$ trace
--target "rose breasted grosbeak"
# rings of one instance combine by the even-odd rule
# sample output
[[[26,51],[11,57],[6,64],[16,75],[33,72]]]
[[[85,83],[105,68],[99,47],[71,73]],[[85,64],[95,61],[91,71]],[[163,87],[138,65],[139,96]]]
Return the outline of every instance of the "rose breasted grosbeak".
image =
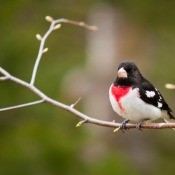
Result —
[[[120,128],[124,133],[126,123],[130,121],[136,122],[137,124],[137,129],[141,130],[141,125],[144,121],[149,120],[153,121],[157,119],[162,118],[167,122],[171,119],[175,119],[175,117],[170,113],[172,112],[168,105],[160,93],[149,81],[144,78],[137,67],[134,62],[127,61],[123,61],[125,62],[120,63],[118,69],[117,77],[114,82],[111,86],[109,90],[109,96],[110,100],[113,110],[125,119],[121,124]]]

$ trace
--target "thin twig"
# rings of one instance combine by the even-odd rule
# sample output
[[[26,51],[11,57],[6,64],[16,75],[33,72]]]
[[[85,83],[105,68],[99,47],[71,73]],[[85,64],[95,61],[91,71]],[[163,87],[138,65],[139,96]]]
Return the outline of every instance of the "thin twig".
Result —
[[[38,68],[40,62],[44,49],[45,42],[48,37],[55,29],[56,24],[63,23],[68,23],[74,25],[80,26],[86,28],[90,30],[97,30],[97,27],[96,26],[92,26],[88,25],[83,22],[77,22],[75,21],[62,18],[62,19],[53,20],[53,18],[48,16],[47,15],[46,19],[50,18],[49,19],[48,21],[51,22],[49,30],[45,33],[43,37],[42,37],[38,34],[37,33],[37,38],[41,41],[39,49],[37,58],[33,69],[32,76],[30,84],[33,85],[34,85],[35,81]]]
[[[4,76],[2,77],[0,77],[0,81],[4,81],[10,79],[8,77]]]
[[[82,97],[78,98],[78,100],[74,103],[69,106],[72,108],[74,108],[78,103],[81,99],[81,98]]]
[[[79,26],[86,28],[86,29],[95,31],[98,30],[97,26],[92,26],[87,24],[83,22],[79,22],[67,19],[62,18],[60,19],[54,20],[55,23],[66,23]]]
[[[34,105],[40,104],[44,102],[43,98],[42,100],[40,100],[36,101],[23,104],[19,105],[12,106],[10,107],[0,108],[0,112],[9,110],[21,108]]]
[[[49,29],[45,34],[41,40],[40,46],[39,49],[38,54],[34,67],[32,74],[32,76],[30,84],[33,85],[34,85],[35,80],[38,68],[41,58],[43,54],[44,47],[45,41],[52,31],[54,27],[54,23],[52,22]]]

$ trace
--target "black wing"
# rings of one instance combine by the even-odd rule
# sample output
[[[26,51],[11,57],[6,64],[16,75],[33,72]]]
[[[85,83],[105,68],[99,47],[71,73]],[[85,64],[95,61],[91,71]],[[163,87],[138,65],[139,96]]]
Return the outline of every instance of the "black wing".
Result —
[[[143,78],[143,82],[140,84],[138,86],[140,94],[140,98],[145,102],[154,106],[162,110],[166,110],[168,114],[171,117],[169,118],[175,119],[175,117],[171,114],[172,110],[171,110],[161,94],[148,80],[144,79]],[[148,97],[147,93],[149,92],[154,92],[155,94],[154,96],[150,97]]]

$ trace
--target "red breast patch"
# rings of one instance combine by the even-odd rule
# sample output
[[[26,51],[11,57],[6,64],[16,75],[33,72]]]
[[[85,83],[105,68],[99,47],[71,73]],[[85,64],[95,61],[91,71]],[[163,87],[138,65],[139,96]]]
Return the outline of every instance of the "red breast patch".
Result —
[[[120,99],[126,95],[127,95],[127,94],[131,88],[132,87],[128,87],[116,86],[112,86],[112,90],[111,88],[112,94],[115,98],[118,103],[119,106],[121,110],[125,110],[124,109],[121,104],[120,101]]]

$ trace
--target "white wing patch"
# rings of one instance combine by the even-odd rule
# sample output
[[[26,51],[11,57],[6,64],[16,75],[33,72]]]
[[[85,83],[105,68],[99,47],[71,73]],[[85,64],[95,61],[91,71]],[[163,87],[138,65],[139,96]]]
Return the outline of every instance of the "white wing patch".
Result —
[[[153,91],[146,91],[146,93],[145,93],[148,98],[151,98],[155,96],[155,92]]]
[[[161,108],[163,104],[159,102],[158,103],[158,107]]]

